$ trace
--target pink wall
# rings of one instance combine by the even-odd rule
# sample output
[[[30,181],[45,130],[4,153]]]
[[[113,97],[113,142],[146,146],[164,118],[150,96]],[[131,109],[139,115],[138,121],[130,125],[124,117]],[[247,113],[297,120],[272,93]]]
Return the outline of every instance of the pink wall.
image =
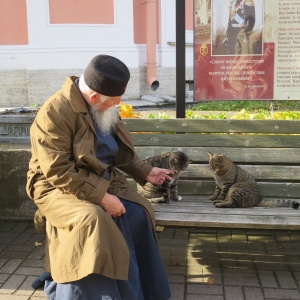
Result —
[[[0,45],[28,45],[28,36],[27,17],[26,0],[0,0],[0,26],[1,30],[0,35]]]
[[[114,0],[54,0],[49,0],[50,20],[50,24],[67,24],[65,23],[74,24],[114,24]]]
[[[114,0],[83,0],[49,0],[50,24],[114,24]],[[24,45],[28,44],[27,20],[26,4],[26,0],[0,0],[0,26],[1,30],[0,39],[0,45]],[[134,42],[138,44],[146,44],[146,7],[145,0],[133,0],[134,30]],[[193,0],[185,0],[186,6],[186,30],[193,30]],[[156,42],[159,43],[159,20],[157,20]],[[157,7],[157,16],[159,14]]]
[[[134,42],[137,44],[145,44],[146,42],[146,5],[145,0],[134,0],[133,2],[134,26]],[[193,30],[194,17],[193,6],[193,0],[185,0],[186,6],[186,15],[185,13],[186,21],[186,30]],[[157,20],[157,25],[156,42],[159,43],[159,20]],[[157,7],[157,15],[159,15],[159,11]],[[175,0],[171,0],[174,1],[174,6],[175,4]],[[159,5],[159,0],[158,1],[158,7]]]
[[[193,4],[193,0],[185,0],[186,6],[185,18],[186,20],[186,30],[193,30],[194,22],[194,17]]]

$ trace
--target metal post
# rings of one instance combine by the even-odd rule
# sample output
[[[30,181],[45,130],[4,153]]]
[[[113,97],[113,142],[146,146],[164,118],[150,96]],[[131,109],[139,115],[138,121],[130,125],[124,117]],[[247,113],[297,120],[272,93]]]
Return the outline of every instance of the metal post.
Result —
[[[176,118],[185,118],[185,0],[176,0]]]

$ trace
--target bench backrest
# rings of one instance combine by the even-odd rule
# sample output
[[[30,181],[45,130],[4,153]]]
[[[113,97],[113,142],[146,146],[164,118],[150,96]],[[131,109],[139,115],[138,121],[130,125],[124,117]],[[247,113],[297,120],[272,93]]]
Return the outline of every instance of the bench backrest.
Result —
[[[194,161],[183,174],[179,183],[179,193],[183,195],[194,194],[207,195],[212,193],[214,189],[214,181],[208,165],[208,152],[224,153],[236,163],[252,174],[259,184],[263,197],[290,198],[300,198],[300,121],[274,120],[211,120],[189,119],[123,119],[124,123],[133,135],[136,150],[142,158],[148,158],[169,151],[181,149]]]

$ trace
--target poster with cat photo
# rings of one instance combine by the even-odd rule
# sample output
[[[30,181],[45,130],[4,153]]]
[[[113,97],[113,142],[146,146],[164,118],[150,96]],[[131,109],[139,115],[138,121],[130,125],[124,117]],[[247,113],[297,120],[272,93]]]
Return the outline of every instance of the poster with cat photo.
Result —
[[[273,100],[291,100],[298,99],[299,92],[300,72],[300,16],[296,15],[300,8],[300,2],[291,0],[195,0],[194,7],[195,12],[194,25],[194,101],[221,100]]]

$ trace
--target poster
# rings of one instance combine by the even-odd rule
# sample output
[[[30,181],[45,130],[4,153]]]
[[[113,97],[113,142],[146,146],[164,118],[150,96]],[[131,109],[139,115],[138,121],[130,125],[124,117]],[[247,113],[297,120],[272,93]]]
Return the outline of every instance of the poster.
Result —
[[[300,80],[300,1],[292,0],[195,0],[194,55],[194,95],[195,101],[212,100],[289,100],[299,100]]]

